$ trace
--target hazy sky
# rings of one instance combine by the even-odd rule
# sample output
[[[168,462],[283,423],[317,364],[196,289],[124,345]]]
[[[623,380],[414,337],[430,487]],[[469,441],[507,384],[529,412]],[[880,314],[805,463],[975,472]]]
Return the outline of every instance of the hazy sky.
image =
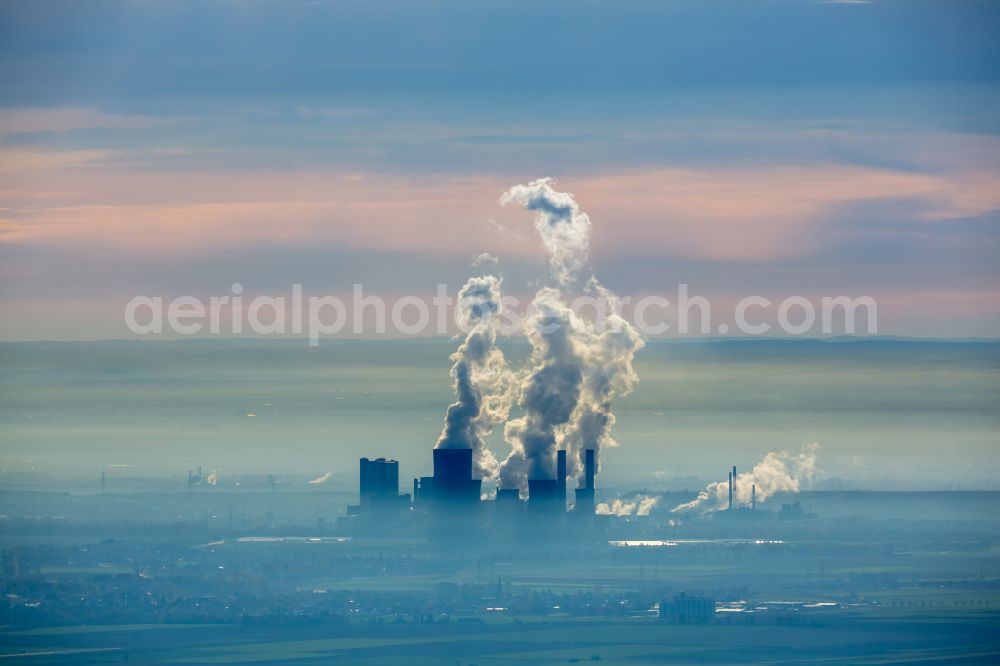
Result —
[[[0,486],[24,482],[23,472],[74,476],[96,488],[103,466],[111,477],[172,475],[177,480],[199,465],[222,470],[230,488],[236,474],[313,474],[299,483],[331,470],[338,484],[356,484],[358,456],[388,456],[400,461],[403,490],[414,476],[430,473],[431,452],[454,394],[447,359],[457,345],[448,339],[379,341],[331,341],[314,349],[295,341],[190,341],[180,342],[0,343]],[[734,341],[709,343],[651,342],[635,359],[640,380],[634,393],[615,403],[617,448],[602,448],[601,485],[653,486],[675,477],[723,480],[731,464],[747,470],[769,451],[797,451],[804,443],[819,442],[817,483],[839,476],[870,488],[1000,488],[996,472],[1000,410],[1000,343]],[[526,342],[503,339],[512,367],[521,367],[529,350]],[[502,459],[510,449],[498,427],[487,444]]]
[[[880,304],[880,332],[924,336],[1000,336],[1000,7],[990,2],[741,0],[732,2],[420,2],[21,2],[0,7],[0,339],[127,337],[121,307],[133,295],[225,294],[234,281],[252,293],[284,293],[294,281],[315,292],[344,292],[356,281],[382,293],[430,295],[438,281],[460,286],[474,253],[496,253],[514,292],[545,272],[529,215],[497,207],[497,197],[512,184],[550,175],[575,196],[594,221],[593,263],[606,284],[624,294],[670,291],[679,281],[723,301],[747,295],[873,295]]]

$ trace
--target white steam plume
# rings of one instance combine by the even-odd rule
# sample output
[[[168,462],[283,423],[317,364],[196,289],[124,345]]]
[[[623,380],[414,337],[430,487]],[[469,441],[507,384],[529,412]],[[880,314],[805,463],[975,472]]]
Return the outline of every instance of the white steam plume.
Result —
[[[583,379],[581,352],[577,341],[582,325],[570,308],[563,303],[557,290],[543,289],[537,293],[533,304],[536,312],[526,321],[528,338],[533,348],[530,360],[531,368],[521,383],[518,404],[524,411],[522,416],[507,423],[503,434],[513,448],[501,466],[500,475],[501,488],[524,488],[528,479],[555,477],[555,450],[561,434],[560,428],[568,423],[578,403]]]
[[[633,500],[614,499],[611,503],[601,503],[596,506],[596,513],[599,515],[632,516],[631,515],[644,516],[649,515],[652,509],[659,503],[659,497],[637,495]]]
[[[524,487],[528,478],[554,478],[556,449],[567,448],[568,475],[582,475],[582,451],[587,448],[600,449],[602,445],[615,445],[610,433],[615,421],[611,407],[614,399],[629,394],[639,379],[632,366],[634,353],[643,347],[641,335],[617,313],[617,298],[593,277],[583,287],[595,304],[596,315],[592,321],[578,318],[564,302],[562,290],[549,288],[538,291],[532,304],[535,314],[526,323],[526,333],[534,349],[520,387],[518,403],[525,415],[507,424],[505,435],[513,450],[501,466],[502,487]],[[499,199],[503,205],[516,201],[529,210],[537,211],[536,225],[548,256],[552,274],[563,290],[572,288],[587,262],[591,222],[570,193],[554,191],[552,179],[544,178],[511,188]]]
[[[554,180],[550,178],[542,178],[523,185],[516,185],[503,194],[499,200],[501,206],[514,202],[519,203],[527,209],[538,213],[535,224],[549,258],[552,274],[561,285],[569,284],[586,265],[588,255],[591,223],[588,216],[580,210],[572,194],[555,191],[552,187]]]
[[[797,454],[786,451],[768,453],[751,471],[738,474],[734,482],[733,499],[734,506],[749,506],[752,500],[753,486],[756,485],[756,500],[761,503],[778,492],[799,492],[803,484],[811,481],[815,474],[817,452],[820,444],[814,442],[803,446]],[[693,501],[679,505],[671,511],[677,513],[704,513],[728,507],[728,481],[710,483]]]
[[[485,447],[484,440],[495,425],[506,419],[511,404],[509,374],[503,352],[496,347],[496,321],[501,309],[501,279],[491,275],[470,278],[459,293],[456,315],[462,325],[471,327],[463,343],[451,357],[453,364],[451,371],[458,400],[449,406],[442,432],[434,448],[471,448],[473,452],[474,471],[481,479],[491,479],[497,476],[499,465],[493,453]]]
[[[329,481],[333,478],[333,472],[327,472],[322,475],[307,482],[311,485],[318,485],[323,484]]]
[[[643,339],[633,326],[615,312],[616,297],[592,278],[588,287],[603,301],[604,311],[609,313],[593,323],[586,325],[582,343],[585,380],[580,400],[564,437],[564,445],[568,450],[568,472],[572,477],[583,474],[582,458],[584,449],[595,449],[599,461],[602,447],[618,445],[610,434],[616,420],[612,410],[613,401],[632,392],[639,378],[633,367],[634,354],[644,346]]]

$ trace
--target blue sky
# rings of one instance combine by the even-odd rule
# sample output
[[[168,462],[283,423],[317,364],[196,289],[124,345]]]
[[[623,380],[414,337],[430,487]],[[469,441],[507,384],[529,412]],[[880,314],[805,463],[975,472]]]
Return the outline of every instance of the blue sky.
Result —
[[[989,2],[944,1],[802,2],[776,1],[599,3],[429,2],[5,3],[0,13],[0,337],[8,339],[126,337],[121,305],[135,294],[223,294],[237,280],[257,292],[282,292],[296,281],[315,291],[343,291],[356,281],[393,295],[463,280],[473,253],[499,254],[510,290],[524,289],[545,271],[527,218],[495,206],[498,195],[512,184],[547,175],[574,194],[594,221],[593,264],[606,283],[622,293],[669,292],[678,281],[723,302],[745,295],[873,295],[879,300],[881,332],[925,336],[1000,336],[1000,215],[1000,8]]]

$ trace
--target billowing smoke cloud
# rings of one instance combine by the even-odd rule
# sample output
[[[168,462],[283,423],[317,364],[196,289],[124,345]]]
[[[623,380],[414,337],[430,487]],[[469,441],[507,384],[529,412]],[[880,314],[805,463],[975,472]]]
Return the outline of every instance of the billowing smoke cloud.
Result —
[[[555,191],[552,187],[554,180],[550,178],[541,178],[525,185],[514,186],[500,197],[500,204],[519,203],[529,210],[538,212],[535,223],[548,256],[553,275],[561,285],[569,284],[586,265],[589,249],[591,223],[588,216],[580,210],[572,194]]]
[[[561,435],[560,428],[569,422],[578,404],[584,377],[579,343],[582,325],[570,308],[563,303],[557,290],[544,289],[539,291],[534,300],[534,312],[527,322],[527,333],[533,349],[530,360],[531,368],[521,384],[518,404],[525,411],[522,416],[507,423],[504,435],[513,448],[501,468],[501,488],[524,488],[528,478],[554,478],[556,445]]]
[[[526,323],[526,332],[533,349],[528,369],[522,376],[518,404],[524,411],[523,416],[507,424],[505,435],[513,450],[501,466],[501,486],[524,488],[528,478],[554,478],[556,449],[567,448],[568,473],[573,477],[582,474],[582,451],[587,448],[600,449],[602,445],[615,445],[610,433],[615,421],[611,408],[614,399],[630,393],[638,379],[632,365],[634,353],[644,345],[639,333],[617,313],[617,298],[592,276],[583,288],[595,307],[594,320],[580,319],[564,301],[561,289],[546,288],[538,291],[532,304],[534,314]],[[516,201],[529,210],[537,211],[536,225],[549,258],[552,274],[562,290],[572,288],[586,264],[589,251],[590,218],[580,210],[572,194],[554,191],[552,179],[545,178],[513,187],[500,198],[501,205]]]
[[[811,481],[815,474],[818,443],[811,443],[803,446],[797,454],[785,451],[768,453],[750,472],[738,473],[734,485],[733,501],[735,506],[750,505],[754,485],[756,485],[756,499],[759,504],[778,492],[788,492],[797,493],[803,484]],[[693,501],[679,505],[671,510],[676,513],[703,513],[728,508],[728,480],[709,484]]]
[[[470,278],[459,293],[456,316],[463,329],[469,328],[465,340],[452,356],[452,375],[458,400],[448,407],[444,428],[434,448],[472,448],[475,473],[482,479],[495,479],[499,468],[498,460],[483,442],[496,424],[506,420],[510,406],[510,382],[504,355],[496,346],[496,322],[501,309],[501,279],[491,275]]]
[[[329,482],[333,477],[333,472],[327,472],[322,475],[307,482],[312,485],[319,485]]]
[[[583,363],[586,378],[580,400],[564,439],[564,445],[569,451],[568,474],[578,477],[582,472],[582,452],[589,448],[596,449],[599,461],[602,447],[618,445],[610,434],[615,422],[612,406],[614,399],[630,394],[639,380],[633,366],[634,354],[644,346],[642,338],[633,326],[615,312],[615,297],[592,278],[589,287],[597,296],[600,304],[608,314],[591,325],[585,327]]]
[[[634,499],[630,500],[615,499],[610,503],[599,503],[596,508],[596,514],[601,515],[628,516],[634,515],[641,516],[649,515],[652,509],[659,503],[659,497],[637,495]]]
[[[206,476],[206,484],[213,486],[217,485],[219,478],[219,470],[213,470]]]

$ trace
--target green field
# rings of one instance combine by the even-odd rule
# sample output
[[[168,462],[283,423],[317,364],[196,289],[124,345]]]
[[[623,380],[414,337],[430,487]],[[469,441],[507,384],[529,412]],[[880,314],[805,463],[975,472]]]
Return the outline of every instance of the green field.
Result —
[[[909,607],[841,614],[817,614],[793,624],[759,625],[717,623],[704,626],[672,626],[655,619],[595,619],[558,622],[537,618],[470,624],[457,622],[430,624],[364,624],[321,626],[150,626],[72,627],[0,633],[1,658],[10,663],[48,664],[53,663],[252,664],[285,663],[404,664],[411,666],[438,664],[488,665],[515,664],[526,666],[577,663],[621,664],[690,663],[732,664],[755,663],[897,664],[918,661],[925,663],[996,663],[1000,658],[1000,641],[993,635],[1000,613],[982,610],[925,613]]]

